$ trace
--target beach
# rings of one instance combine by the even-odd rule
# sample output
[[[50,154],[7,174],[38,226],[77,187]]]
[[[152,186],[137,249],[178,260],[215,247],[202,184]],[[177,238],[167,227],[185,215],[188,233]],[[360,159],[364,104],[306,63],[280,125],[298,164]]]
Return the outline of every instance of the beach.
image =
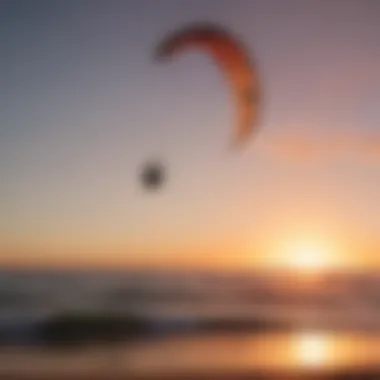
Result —
[[[168,378],[185,379],[257,378],[280,379],[306,378],[380,379],[380,336],[378,326],[378,310],[375,303],[364,304],[363,299],[350,294],[355,279],[337,279],[324,289],[324,297],[309,297],[280,288],[271,288],[268,279],[236,277],[232,279],[204,276],[203,281],[195,275],[184,282],[181,276],[172,275],[142,274],[59,274],[37,273],[28,277],[3,274],[3,291],[8,301],[3,304],[0,328],[0,379],[26,380],[61,379],[127,379],[159,380]],[[30,293],[30,302],[14,293],[14,289]],[[358,286],[362,296],[369,293]]]
[[[190,334],[185,336],[136,342],[125,345],[100,346],[96,347],[55,349],[43,348],[3,349],[0,353],[0,379],[25,380],[66,380],[70,379],[79,380],[85,379],[102,380],[136,379],[149,380],[180,379],[188,380],[197,379],[211,380],[218,379],[280,379],[380,379],[380,340],[374,336],[316,332],[312,333],[279,332],[265,333],[235,333],[227,334],[219,332],[209,335]]]
[[[289,373],[287,374],[274,372],[269,374],[265,374],[258,372],[230,373],[223,372],[219,373],[199,373],[185,374],[181,373],[171,374],[160,374],[148,376],[141,376],[133,374],[118,375],[109,372],[105,373],[77,375],[69,376],[57,374],[46,376],[18,376],[0,375],[0,380],[90,380],[178,380],[265,380],[378,380],[380,375],[380,370],[357,371],[348,373],[344,372],[324,373]]]

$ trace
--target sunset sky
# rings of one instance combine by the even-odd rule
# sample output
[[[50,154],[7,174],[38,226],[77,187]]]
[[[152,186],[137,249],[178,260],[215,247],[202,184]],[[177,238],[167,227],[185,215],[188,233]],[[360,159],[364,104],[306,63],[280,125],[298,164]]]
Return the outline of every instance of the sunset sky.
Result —
[[[0,176],[0,264],[99,265],[163,264],[246,266],[292,264],[297,246],[304,241],[321,254],[326,265],[339,268],[380,267],[380,107],[380,2],[373,0],[189,0],[19,1],[10,0],[0,2]],[[231,153],[227,148],[232,131],[235,113],[225,79],[206,55],[196,51],[185,54],[169,64],[155,64],[152,57],[155,44],[167,31],[189,22],[206,20],[225,25],[244,41],[258,63],[264,90],[263,120],[259,131],[240,152]],[[155,156],[167,165],[168,181],[159,193],[152,194],[142,191],[138,178],[141,165]]]

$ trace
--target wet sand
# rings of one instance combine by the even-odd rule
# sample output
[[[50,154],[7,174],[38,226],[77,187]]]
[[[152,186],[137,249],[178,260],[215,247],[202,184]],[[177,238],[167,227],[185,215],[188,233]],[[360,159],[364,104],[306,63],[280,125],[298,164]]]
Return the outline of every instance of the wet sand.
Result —
[[[218,380],[309,380],[380,380],[380,364],[379,368],[369,369],[359,369],[355,371],[345,372],[332,372],[326,373],[320,372],[286,373],[272,372],[274,373],[246,372],[208,372],[198,373],[200,372],[188,373],[163,373],[155,375],[153,374],[146,375],[130,374],[123,372],[123,374],[111,373],[110,372],[81,374],[77,376],[72,374],[68,375],[56,374],[43,375],[39,376],[33,375],[31,376],[25,375],[0,374],[0,380],[127,380]]]

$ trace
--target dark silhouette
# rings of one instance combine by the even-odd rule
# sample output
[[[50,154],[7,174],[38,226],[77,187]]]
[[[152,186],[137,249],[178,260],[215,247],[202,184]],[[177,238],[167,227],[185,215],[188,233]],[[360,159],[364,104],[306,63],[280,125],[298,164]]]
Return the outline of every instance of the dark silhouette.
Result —
[[[165,168],[161,162],[155,161],[149,161],[144,167],[141,174],[141,178],[143,186],[147,189],[152,190],[156,190],[161,187],[164,182],[165,178]]]

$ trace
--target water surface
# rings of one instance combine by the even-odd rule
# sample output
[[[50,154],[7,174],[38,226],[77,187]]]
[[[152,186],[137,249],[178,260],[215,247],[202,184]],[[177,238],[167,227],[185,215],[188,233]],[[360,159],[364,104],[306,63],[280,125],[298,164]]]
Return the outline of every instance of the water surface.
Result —
[[[312,372],[349,371],[363,369],[380,369],[380,335],[307,331],[289,333],[209,335],[200,336],[192,335],[164,340],[155,340],[128,345],[121,345],[110,348],[100,347],[93,347],[76,351],[61,352],[57,351],[31,350],[26,349],[13,351],[3,349],[0,353],[0,373],[15,374],[59,374],[100,373],[121,373],[125,372],[141,374],[180,373],[205,373],[225,371],[280,372]]]

